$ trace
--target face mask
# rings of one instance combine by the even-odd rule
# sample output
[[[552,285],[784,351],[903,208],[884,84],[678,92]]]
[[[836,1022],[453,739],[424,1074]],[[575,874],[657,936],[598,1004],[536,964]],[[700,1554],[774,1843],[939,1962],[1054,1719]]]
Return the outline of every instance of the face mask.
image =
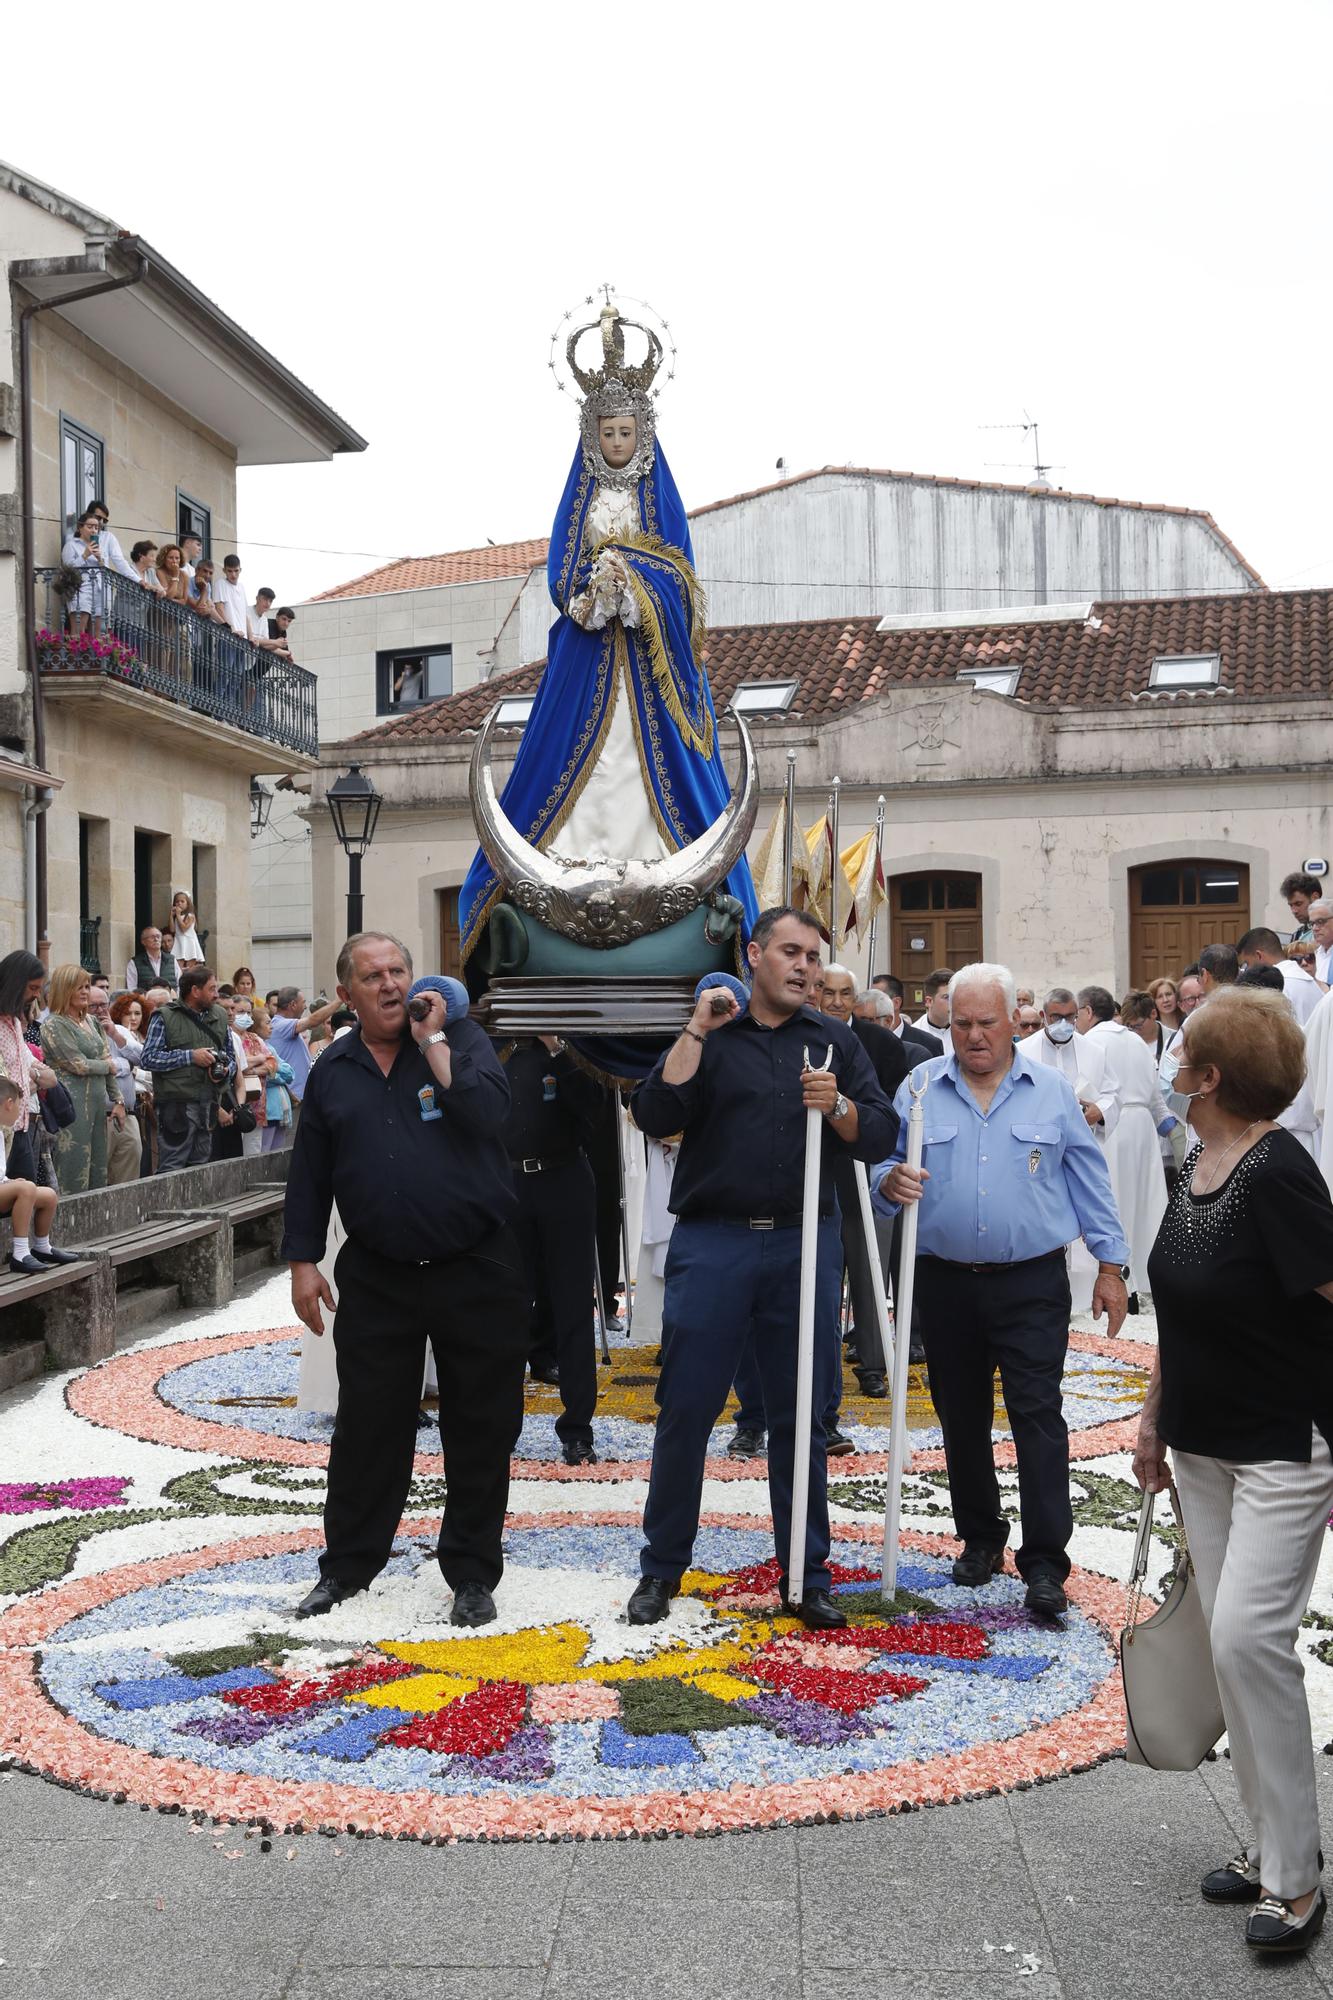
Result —
[[[233,1017],[234,1027],[243,1030],[249,1029],[253,1024],[252,1016],[247,1013],[238,1013]]]
[[[1045,1031],[1049,1039],[1057,1045],[1064,1044],[1072,1040],[1075,1031],[1073,1022],[1065,1018],[1058,1018],[1046,1024]]]

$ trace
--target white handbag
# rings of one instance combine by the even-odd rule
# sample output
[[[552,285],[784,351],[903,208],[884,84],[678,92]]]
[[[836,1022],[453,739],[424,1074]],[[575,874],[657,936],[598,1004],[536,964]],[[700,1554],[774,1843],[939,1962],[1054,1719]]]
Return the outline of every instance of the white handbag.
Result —
[[[1195,1770],[1226,1729],[1215,1675],[1208,1627],[1188,1549],[1175,1484],[1169,1494],[1182,1537],[1175,1572],[1162,1604],[1144,1620],[1139,1615],[1149,1556],[1155,1495],[1144,1492],[1133,1559],[1127,1620],[1120,1637],[1120,1654],[1126,1711],[1126,1754],[1128,1762],[1163,1770]]]

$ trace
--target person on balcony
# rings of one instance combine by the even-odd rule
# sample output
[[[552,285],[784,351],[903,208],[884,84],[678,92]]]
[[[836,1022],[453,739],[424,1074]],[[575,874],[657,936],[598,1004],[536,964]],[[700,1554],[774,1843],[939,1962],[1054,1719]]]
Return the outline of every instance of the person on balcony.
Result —
[[[64,541],[61,553],[62,565],[78,574],[77,588],[67,602],[67,627],[74,636],[81,636],[91,628],[94,635],[100,635],[107,612],[109,595],[96,515],[89,509],[80,516],[73,534]]]
[[[215,608],[233,631],[243,640],[249,640],[249,612],[240,580],[241,566],[239,555],[229,554],[224,559],[222,581],[215,585],[213,593]]]
[[[145,992],[157,984],[175,991],[178,975],[175,956],[165,945],[162,930],[150,923],[140,931],[139,948],[127,965],[125,985],[128,993]]]
[[[277,595],[270,587],[263,587],[258,590],[255,602],[249,612],[249,633],[252,643],[262,646],[268,642],[271,636],[270,623],[272,608]]]
[[[139,580],[131,561],[127,559],[117,538],[109,526],[109,512],[105,502],[96,498],[91,504],[89,511],[97,522],[99,537],[99,546],[106,568],[125,577],[129,582]]]
[[[138,581],[149,594],[164,595],[164,587],[157,566],[158,546],[149,540],[140,540],[133,545],[130,559]]]
[[[214,566],[210,559],[202,558],[195,564],[193,576],[186,589],[186,601],[199,616],[211,622],[227,626],[228,620],[214,593]]]
[[[184,533],[181,538],[182,567],[187,581],[191,583],[195,580],[197,566],[203,555],[203,544],[201,538],[196,533]]]
[[[189,577],[185,569],[183,551],[179,545],[169,544],[159,550],[156,561],[156,570],[161,594],[169,601],[180,603],[188,601]]]
[[[204,949],[198,936],[196,912],[190,894],[182,888],[174,892],[169,922],[164,931],[166,945],[178,968],[204,960]]]
[[[125,1123],[125,1108],[104,1036],[89,1015],[92,987],[89,973],[82,965],[64,964],[52,969],[49,982],[50,1010],[41,1028],[43,1056],[65,1086],[75,1108],[75,1119],[57,1134],[55,1164],[60,1190],[67,1194],[104,1188],[107,1184],[109,1113],[118,1127]]]

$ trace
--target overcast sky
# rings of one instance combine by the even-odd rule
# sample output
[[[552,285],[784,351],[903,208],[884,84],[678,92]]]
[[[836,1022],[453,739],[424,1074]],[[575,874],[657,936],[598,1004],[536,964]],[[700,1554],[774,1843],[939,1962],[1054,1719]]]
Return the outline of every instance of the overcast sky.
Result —
[[[1064,4],[755,6],[722,0],[649,8],[417,5],[285,9],[232,1],[172,18],[102,7],[83,29],[31,11],[6,23],[6,70],[32,87],[6,93],[2,155],[144,236],[370,440],[367,452],[325,465],[243,471],[239,509],[247,577],[295,600],[392,558],[546,534],[574,446],[575,405],[552,390],[547,341],[562,312],[607,278],[670,319],[680,363],[660,402],[660,432],[688,506],[830,462],[1019,481],[1031,457],[1022,432],[989,428],[1035,415],[1057,485],[1208,509],[1272,586],[1333,584],[1330,460],[1330,10],[1297,0]]]

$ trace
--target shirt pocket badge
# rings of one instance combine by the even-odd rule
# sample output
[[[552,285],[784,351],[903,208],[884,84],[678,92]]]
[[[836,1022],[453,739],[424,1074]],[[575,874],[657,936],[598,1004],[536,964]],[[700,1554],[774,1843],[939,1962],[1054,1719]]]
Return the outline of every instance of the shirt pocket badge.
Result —
[[[444,1113],[435,1105],[434,1086],[427,1085],[422,1087],[417,1093],[421,1118],[424,1123],[442,1119]]]
[[[1037,1178],[1050,1148],[1057,1159],[1062,1134],[1057,1126],[1014,1123],[1011,1127],[1012,1136],[1027,1147],[1026,1158],[1027,1171],[1030,1177]]]
[[[542,1077],[542,1095],[544,1103],[553,1103],[557,1100],[558,1088],[558,1080],[555,1075],[547,1074]]]

